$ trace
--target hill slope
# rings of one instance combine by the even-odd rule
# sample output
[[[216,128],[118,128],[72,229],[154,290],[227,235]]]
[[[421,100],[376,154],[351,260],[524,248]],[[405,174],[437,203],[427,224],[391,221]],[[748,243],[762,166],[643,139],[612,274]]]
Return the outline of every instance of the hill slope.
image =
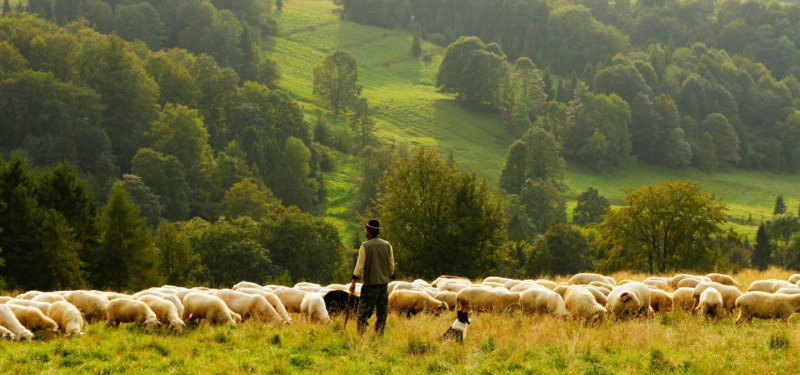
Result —
[[[377,135],[385,142],[432,145],[440,147],[445,155],[451,153],[458,163],[487,177],[491,181],[496,181],[504,162],[508,146],[515,140],[504,128],[496,115],[465,107],[450,96],[435,92],[434,79],[443,48],[425,43],[422,50],[433,58],[425,63],[411,56],[411,36],[403,30],[387,29],[340,20],[338,9],[330,0],[286,0],[282,11],[276,11],[275,16],[281,28],[281,36],[266,41],[264,49],[279,64],[282,74],[279,85],[303,104],[309,117],[325,116],[335,128],[344,129],[348,124],[345,116],[333,117],[312,94],[313,69],[326,54],[339,48],[353,54],[359,63],[360,82],[364,87],[363,94],[369,99],[377,126]],[[608,175],[600,175],[569,166],[567,176],[573,197],[590,185],[596,187],[615,204],[621,203],[624,194],[621,188],[626,185],[638,187],[646,183],[679,179],[699,182],[703,187],[723,196],[730,209],[729,215],[739,220],[752,214],[751,225],[732,224],[735,229],[752,237],[759,222],[770,217],[775,197],[782,193],[791,212],[796,212],[800,197],[800,177],[767,173],[737,171],[706,174],[693,169],[676,171],[664,168],[635,165]],[[317,213],[328,215],[340,229],[346,242],[358,228],[346,206],[353,196],[357,179],[359,158],[336,154],[340,162],[336,172],[326,174],[329,200],[317,208]]]

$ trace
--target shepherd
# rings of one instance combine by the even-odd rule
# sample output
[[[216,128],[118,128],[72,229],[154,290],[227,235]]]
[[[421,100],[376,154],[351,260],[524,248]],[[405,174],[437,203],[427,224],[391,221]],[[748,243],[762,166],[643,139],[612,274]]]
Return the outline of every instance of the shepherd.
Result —
[[[375,309],[377,318],[375,325],[375,330],[378,335],[382,336],[385,328],[388,311],[388,283],[394,278],[395,266],[392,247],[390,243],[382,239],[378,238],[381,228],[378,220],[370,220],[365,226],[365,234],[367,241],[363,242],[359,250],[357,262],[352,276],[352,280],[349,290],[351,294],[355,293],[356,282],[362,280],[362,286],[357,311],[357,326],[359,334],[365,334],[370,317]]]

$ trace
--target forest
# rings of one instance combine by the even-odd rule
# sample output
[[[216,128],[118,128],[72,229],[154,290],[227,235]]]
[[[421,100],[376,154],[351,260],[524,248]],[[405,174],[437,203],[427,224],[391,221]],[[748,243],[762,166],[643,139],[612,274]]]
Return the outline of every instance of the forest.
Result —
[[[32,0],[12,6],[5,0],[0,31],[0,288],[53,289],[89,286],[119,290],[141,289],[158,283],[221,285],[245,278],[257,281],[346,280],[360,234],[344,235],[314,208],[327,199],[325,174],[337,169],[336,154],[361,157],[347,212],[354,223],[373,216],[387,223],[386,238],[398,246],[404,276],[432,277],[446,272],[439,259],[459,255],[448,267],[471,277],[497,272],[520,277],[588,271],[736,270],[752,266],[800,268],[800,219],[778,196],[773,216],[760,224],[757,238],[749,239],[726,227],[726,205],[716,196],[694,183],[672,182],[627,189],[620,210],[593,187],[569,198],[565,171],[568,163],[602,174],[636,163],[715,172],[737,169],[795,173],[800,169],[800,56],[794,46],[800,14],[798,6],[773,2],[687,2],[495,1],[337,0],[343,19],[406,31],[414,38],[407,53],[412,59],[430,60],[428,42],[444,49],[433,84],[465,107],[478,108],[500,118],[514,139],[495,185],[435,147],[410,146],[378,135],[373,106],[359,81],[359,62],[345,50],[330,50],[313,71],[313,92],[330,114],[309,113],[280,83],[283,65],[261,46],[282,32],[276,17],[283,2],[198,0],[107,1]],[[683,208],[675,225],[703,232],[679,237],[666,247],[648,247],[620,231],[648,199]],[[675,211],[657,211],[657,221],[675,220]],[[656,261],[642,262],[642,254],[658,254]],[[687,197],[679,204],[665,197]],[[567,199],[578,205],[567,212]]]

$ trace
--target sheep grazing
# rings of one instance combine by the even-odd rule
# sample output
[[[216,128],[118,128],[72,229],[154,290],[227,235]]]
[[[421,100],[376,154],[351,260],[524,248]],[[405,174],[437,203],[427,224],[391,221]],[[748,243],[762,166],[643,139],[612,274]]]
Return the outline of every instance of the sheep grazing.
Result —
[[[774,293],[781,294],[787,294],[789,295],[800,294],[800,288],[782,288],[778,290]]]
[[[9,330],[2,326],[0,326],[0,339],[4,339],[13,340],[15,339],[15,335]]]
[[[714,288],[722,294],[724,308],[731,313],[735,306],[735,302],[738,297],[742,295],[742,293],[738,288],[713,282],[703,282],[694,288],[693,295],[694,304],[693,308],[698,307],[700,296],[707,288]]]
[[[542,314],[549,315],[560,318],[567,318],[569,315],[569,311],[567,311],[563,298],[558,294],[546,288],[532,288],[525,291],[520,294],[520,304],[523,315],[532,314]]]
[[[58,324],[50,318],[46,316],[37,308],[18,305],[12,305],[6,305],[13,312],[15,316],[24,327],[32,332],[44,331],[47,332],[54,332],[58,331]]]
[[[62,301],[67,301],[60,294],[54,293],[41,293],[32,298],[31,299],[31,300],[39,302],[43,302],[52,303]]]
[[[65,295],[66,301],[74,305],[82,314],[85,320],[86,320],[90,323],[104,319],[107,317],[107,308],[109,300],[104,297],[98,295],[87,291],[74,291]]]
[[[705,276],[713,282],[716,282],[725,285],[733,286],[737,287],[741,287],[741,284],[734,280],[731,276],[723,274],[715,273],[710,273]]]
[[[164,298],[152,295],[146,295],[138,298],[138,300],[145,303],[155,314],[158,321],[169,325],[169,327],[180,335],[186,326],[184,321],[180,319],[177,309],[173,303]]]
[[[133,294],[133,299],[140,299],[140,297],[149,295],[154,296],[160,297],[165,299],[172,303],[176,308],[179,315],[182,314],[183,309],[183,305],[179,296],[178,298],[178,291],[170,291],[168,292],[164,289],[153,289],[149,290],[143,291]]]
[[[439,288],[438,287],[438,285],[443,282],[464,282],[468,284],[470,283],[469,279],[464,277],[449,275],[441,275],[432,282],[430,284],[431,286]]]
[[[432,312],[437,314],[443,311],[447,311],[449,308],[447,304],[439,300],[432,297],[425,292],[409,290],[396,290],[390,294],[388,298],[389,302],[389,310],[400,314],[405,313],[407,317],[421,313],[428,312]]]
[[[0,296],[0,304],[4,304],[9,301],[15,298],[12,297],[6,296]]]
[[[233,290],[237,290],[243,288],[252,288],[261,289],[262,287],[261,285],[251,282],[243,281],[236,284],[232,287]]]
[[[654,289],[649,292],[651,293],[650,304],[654,311],[655,312],[664,312],[672,310],[673,306],[673,299],[672,294],[659,289]]]
[[[458,293],[456,298],[457,302],[457,309],[465,311],[490,312],[506,312],[518,306],[519,306],[519,293],[515,293],[504,291],[497,289],[488,289],[476,287],[470,287],[462,290]]]
[[[351,296],[348,291],[332,290],[322,296],[329,314],[332,316],[337,315],[350,309],[351,312],[355,312],[358,303],[359,297],[354,295]]]
[[[306,316],[311,320],[317,322],[332,323],[332,321],[328,315],[324,300],[319,294],[313,293],[307,293],[301,302],[301,313]]]
[[[752,323],[752,318],[767,319],[780,319],[788,322],[789,317],[800,310],[800,295],[773,294],[762,292],[746,292],[736,300],[736,306],[739,310],[739,315],[736,324],[747,322]]]
[[[292,324],[292,319],[289,315],[285,307],[277,295],[270,291],[264,289],[246,288],[241,288],[236,291],[244,293],[251,294],[255,294],[263,296],[273,307],[280,316],[285,324]]]
[[[47,314],[49,309],[52,304],[44,302],[40,302],[22,299],[13,299],[5,303],[7,304],[11,304],[31,307],[35,307],[41,311],[45,314]]]
[[[211,324],[218,324],[237,325],[229,309],[223,300],[215,296],[200,292],[193,292],[186,295],[183,299],[184,310],[181,316],[182,320],[187,323],[198,323],[204,319]]]
[[[693,275],[685,274],[677,274],[667,280],[667,284],[672,288],[676,290],[676,289],[680,287],[678,286],[679,282],[685,279],[692,279],[700,281],[711,281],[709,280],[705,280],[705,278],[703,277]]]
[[[604,276],[599,274],[593,273],[579,273],[569,278],[569,285],[587,285],[592,282],[595,281],[606,283],[609,283],[609,280]]]
[[[757,291],[769,293],[772,293],[781,287],[791,287],[796,286],[788,281],[772,279],[770,280],[759,280],[752,282],[748,288],[748,292]],[[779,288],[774,287],[779,284]]]
[[[457,293],[463,289],[470,287],[470,283],[454,282],[449,282],[445,281],[438,284],[437,289],[441,291],[445,291]]]
[[[686,278],[677,283],[677,287],[680,288],[686,288],[686,287],[690,288],[694,288],[698,285],[704,281],[701,281],[701,280],[693,278]]]
[[[243,321],[252,318],[257,320],[274,321],[282,322],[282,319],[273,307],[263,296],[239,292],[227,289],[216,291],[213,295],[222,299],[231,310],[242,316]]]
[[[651,291],[645,284],[637,282],[632,282],[616,287],[609,295],[606,307],[610,313],[618,318],[622,318],[634,316],[641,316],[650,317],[654,314],[650,303]]]
[[[587,285],[591,286],[604,289],[608,291],[609,292],[615,288],[610,284],[603,282],[597,281],[593,281]]]
[[[513,279],[502,277],[494,276],[490,276],[483,279],[482,284],[490,283],[501,284],[501,285],[506,283],[507,282],[512,280]]]
[[[24,293],[20,294],[15,297],[17,299],[30,300],[36,296],[40,295],[38,294],[43,294],[43,292],[35,290],[31,290],[33,291],[28,291]]]
[[[457,304],[457,293],[444,291],[438,293],[434,298],[442,302],[447,304],[449,310],[454,310]]]
[[[543,279],[538,279],[533,281],[535,282],[535,283],[544,287],[548,289],[553,290],[557,287],[558,283],[557,285],[554,281]]]
[[[683,287],[677,289],[672,295],[672,299],[673,303],[672,308],[673,311],[691,311],[694,305],[694,301],[693,296],[694,288]]]
[[[719,291],[713,288],[708,288],[701,293],[698,306],[694,309],[700,311],[700,315],[712,319],[717,319],[723,310],[724,308],[722,295]]]
[[[107,307],[107,326],[118,327],[120,323],[133,323],[138,327],[144,326],[148,331],[161,325],[156,315],[150,307],[144,302],[132,299],[120,298],[110,301]]]
[[[788,280],[790,283],[797,284],[799,281],[800,283],[800,274],[794,274],[788,278]]]
[[[565,308],[571,313],[574,318],[583,321],[586,325],[600,323],[606,318],[607,310],[597,302],[591,292],[584,287],[579,285],[573,285],[567,289],[564,300]]]
[[[563,297],[561,298],[565,298],[566,293],[567,289],[568,291],[569,285],[558,285],[552,290]]]
[[[80,312],[75,306],[65,301],[58,301],[60,302],[53,303],[48,310],[47,315],[58,324],[61,331],[69,337],[85,335],[82,331],[83,324],[84,322]]]
[[[590,286],[583,286],[592,293],[598,303],[602,305],[606,305],[608,300],[606,294],[608,293],[604,293],[600,290],[603,288],[598,288]]]
[[[645,284],[645,285],[654,287],[654,288],[662,290],[666,292],[670,292],[673,290],[664,280],[658,279],[649,279],[651,280],[646,280],[641,283]]]
[[[0,305],[0,325],[12,333],[15,340],[22,340],[29,341],[34,337],[30,330],[26,329],[19,321],[12,310],[7,305]]]
[[[308,292],[292,288],[286,288],[282,289],[274,290],[274,294],[279,298],[281,302],[284,306],[287,311],[299,313],[301,309],[302,300]]]

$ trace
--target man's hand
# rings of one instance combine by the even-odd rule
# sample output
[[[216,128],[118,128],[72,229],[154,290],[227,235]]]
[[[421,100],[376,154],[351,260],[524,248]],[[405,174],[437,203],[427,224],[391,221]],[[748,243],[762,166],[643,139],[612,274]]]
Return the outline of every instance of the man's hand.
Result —
[[[355,294],[356,281],[354,280],[352,280],[349,290],[350,294]]]

